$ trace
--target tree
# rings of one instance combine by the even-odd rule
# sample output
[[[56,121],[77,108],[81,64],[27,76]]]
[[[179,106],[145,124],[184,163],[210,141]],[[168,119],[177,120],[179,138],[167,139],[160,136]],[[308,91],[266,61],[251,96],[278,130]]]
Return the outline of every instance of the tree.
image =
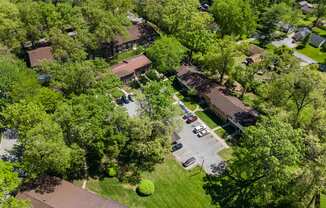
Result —
[[[270,86],[268,96],[270,101],[276,106],[280,106],[288,108],[292,114],[291,119],[294,126],[297,127],[301,123],[300,120],[304,118],[301,117],[301,113],[310,106],[316,105],[319,104],[319,100],[323,98],[321,94],[325,88],[321,81],[320,74],[316,70],[310,69],[311,70],[303,69],[298,69],[288,74],[278,78],[273,81]]]
[[[263,69],[261,64],[253,64],[245,67],[238,67],[235,73],[235,78],[242,86],[242,88],[241,99],[247,91],[248,89],[252,88],[255,82],[255,76],[259,71]]]
[[[235,59],[238,53],[237,46],[238,48],[238,46],[232,38],[227,36],[222,39],[219,40],[214,44],[209,47],[206,54],[204,54],[203,59],[204,68],[205,72],[209,77],[213,79],[217,79],[218,74],[219,76],[219,82],[222,83],[226,74],[231,75],[234,68],[235,63]]]
[[[209,45],[213,43],[215,36],[216,35],[212,32],[210,27],[213,23],[213,18],[208,13],[194,12],[192,14],[187,21],[186,20],[182,26],[181,25],[179,32],[175,35],[178,39],[183,45],[189,49],[189,58],[193,58],[192,57],[193,52],[200,52],[205,53]]]
[[[234,154],[235,158],[231,160],[225,168],[221,170],[221,174],[217,176],[207,176],[205,184],[205,188],[212,198],[214,203],[218,203],[223,207],[289,207],[288,200],[288,187],[292,182],[293,178],[300,169],[299,165],[303,146],[303,136],[301,131],[294,129],[288,124],[281,121],[275,116],[270,118],[264,118],[255,126],[247,128],[244,134],[239,147],[235,148]]]
[[[92,61],[85,61],[72,63],[68,63],[62,64],[55,62],[47,64],[41,67],[41,71],[48,73],[53,77],[53,83],[57,88],[61,89],[68,95],[74,93],[78,95],[82,93],[85,93],[96,85],[96,78],[100,73],[104,71],[107,66],[104,61],[98,60]]]
[[[120,162],[125,165],[128,165],[128,169],[131,170],[137,174],[141,171],[151,171],[156,164],[162,162],[169,151],[170,147],[170,139],[171,133],[167,125],[159,121],[151,121],[149,118],[143,117],[140,118],[132,119],[130,121],[127,135],[128,139],[123,148],[120,157]]]
[[[255,31],[256,27],[256,18],[254,14],[248,1],[244,0],[215,0],[210,10],[213,15],[216,22],[220,26],[222,36],[227,35],[248,35]]]
[[[326,13],[326,0],[317,0],[313,1],[317,4],[317,7],[315,9],[316,20],[314,22],[314,26],[318,26],[317,25],[319,21],[322,17],[325,17]]]
[[[13,165],[4,161],[0,160],[0,187],[1,185],[0,194],[0,206],[4,208],[26,208],[30,207],[28,203],[24,201],[20,200],[17,199],[10,195],[12,192],[16,191],[16,190],[20,184],[20,178],[19,180],[18,175],[15,171],[14,173]]]
[[[24,35],[24,30],[22,30],[22,24],[19,18],[19,11],[15,4],[10,2],[10,1],[5,0],[1,0],[0,3],[0,19],[1,23],[0,30],[0,41],[9,48],[14,49],[18,49],[16,48],[20,47],[20,42],[23,38],[25,34]]]
[[[147,116],[153,120],[156,120],[166,122],[173,120],[174,116],[176,115],[177,109],[175,105],[174,106],[172,101],[171,103],[172,95],[172,91],[171,86],[169,86],[167,82],[163,82],[151,81],[153,82],[149,82],[146,86],[145,85],[143,90],[144,96],[141,100],[141,104],[142,108],[141,107],[142,114]]]
[[[260,23],[259,29],[261,33],[261,34],[265,36],[264,42],[267,43],[272,39],[273,35],[273,34],[276,30],[278,26],[276,25],[280,22],[282,22],[290,24],[296,24],[299,19],[300,15],[298,11],[294,9],[290,6],[285,3],[281,3],[277,4],[273,4],[271,7],[267,7],[265,11],[262,14],[259,21]]]
[[[48,175],[63,176],[65,175],[67,170],[70,166],[71,160],[71,152],[70,148],[65,145],[62,130],[58,124],[50,120],[44,120],[28,131],[26,135],[26,138],[23,142],[23,159],[22,163],[24,169],[28,175],[29,178],[34,179],[40,176]]]
[[[181,44],[178,40],[172,37],[162,37],[154,42],[154,44],[149,47],[146,51],[146,53],[149,57],[153,63],[153,67],[162,73],[165,73],[177,70],[179,67],[181,62],[185,55],[186,50]]]

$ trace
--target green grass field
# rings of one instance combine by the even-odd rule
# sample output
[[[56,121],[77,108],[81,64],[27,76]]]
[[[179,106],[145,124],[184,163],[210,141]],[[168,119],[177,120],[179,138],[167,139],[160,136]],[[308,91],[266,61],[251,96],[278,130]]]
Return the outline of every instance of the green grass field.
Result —
[[[326,53],[320,50],[322,49],[318,48],[315,48],[312,46],[308,44],[305,48],[301,49],[298,49],[297,51],[315,60],[319,63],[325,63],[326,57]]]
[[[326,37],[326,30],[319,28],[315,27],[312,29],[314,33],[318,34],[319,36]]]
[[[223,125],[224,122],[220,120],[217,116],[212,113],[212,112],[206,110],[204,111],[197,111],[196,114],[208,127],[212,128],[212,129],[217,127],[221,125]]]
[[[218,152],[218,155],[222,157],[224,160],[228,160],[232,159],[233,155],[232,157],[233,149],[231,148],[226,148]]]
[[[326,195],[323,195],[322,193],[321,198],[321,204],[320,208],[326,208]]]
[[[203,179],[204,173],[198,168],[191,171],[186,171],[170,156],[165,163],[160,165],[151,173],[142,174],[144,178],[152,180],[155,184],[155,192],[152,196],[146,197],[141,197],[133,190],[136,188],[127,184],[121,184],[116,178],[105,178],[102,180],[90,180],[87,184],[87,188],[105,197],[107,197],[126,205],[131,208],[169,208],[173,207],[178,208],[213,208],[214,206],[210,204],[210,197],[206,194],[202,187],[203,185]]]

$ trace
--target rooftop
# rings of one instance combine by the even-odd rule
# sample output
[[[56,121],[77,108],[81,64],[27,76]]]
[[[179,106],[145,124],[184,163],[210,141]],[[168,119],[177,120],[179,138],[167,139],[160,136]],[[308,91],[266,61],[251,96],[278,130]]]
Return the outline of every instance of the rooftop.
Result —
[[[144,55],[139,55],[123,61],[123,62],[112,66],[112,72],[120,78],[130,75],[136,72],[137,70],[150,65],[151,63],[151,61]]]
[[[138,23],[140,24],[134,24],[127,29],[127,34],[126,36],[122,35],[117,36],[114,41],[115,41],[115,44],[120,45],[128,42],[137,40],[142,38],[146,36],[147,35],[155,33],[154,29],[150,26],[148,24],[142,23]]]
[[[53,178],[48,178],[41,183],[33,187],[33,189],[27,190],[23,192],[18,193],[16,197],[21,199],[30,200],[33,208],[96,208],[128,208],[122,205],[117,202],[111,200],[105,199],[81,188],[76,186],[69,182],[57,178]]]
[[[48,61],[52,61],[54,59],[53,56],[52,52],[52,48],[48,46],[44,47],[43,47],[27,51],[29,60],[30,66],[33,67],[40,65],[42,61],[46,60]]]

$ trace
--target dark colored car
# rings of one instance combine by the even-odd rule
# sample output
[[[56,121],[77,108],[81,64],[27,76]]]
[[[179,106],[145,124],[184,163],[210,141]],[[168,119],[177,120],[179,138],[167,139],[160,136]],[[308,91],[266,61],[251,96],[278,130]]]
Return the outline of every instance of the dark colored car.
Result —
[[[182,143],[178,143],[172,146],[172,152],[174,152],[182,148],[183,146],[183,144]]]
[[[197,116],[191,116],[187,118],[186,123],[188,124],[192,123],[198,119]]]
[[[194,115],[190,114],[192,113],[187,113],[183,115],[185,116],[181,117],[185,120]]]
[[[119,105],[123,105],[124,102],[123,101],[121,98],[117,98],[119,99],[116,99],[116,103]]]
[[[132,102],[134,102],[133,96],[130,94],[128,94],[128,99]]]
[[[196,158],[192,157],[187,160],[182,164],[184,167],[188,167],[196,162]]]
[[[125,95],[124,94],[121,98],[124,103],[127,104],[129,103],[129,101]]]

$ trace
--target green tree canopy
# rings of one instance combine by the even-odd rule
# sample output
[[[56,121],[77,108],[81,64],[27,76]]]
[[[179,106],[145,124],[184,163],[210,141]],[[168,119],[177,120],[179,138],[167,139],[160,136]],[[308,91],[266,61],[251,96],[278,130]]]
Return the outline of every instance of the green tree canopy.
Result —
[[[222,35],[248,35],[255,31],[256,27],[256,18],[248,1],[246,0],[215,0],[210,10],[213,15],[216,22],[219,25]]]
[[[181,44],[178,40],[172,37],[165,37],[165,36],[155,41],[154,44],[149,47],[146,51],[146,53],[149,57],[153,63],[153,67],[159,71],[160,72],[164,73],[174,71],[178,69],[178,67],[180,67],[182,59],[185,57],[186,50]]]

